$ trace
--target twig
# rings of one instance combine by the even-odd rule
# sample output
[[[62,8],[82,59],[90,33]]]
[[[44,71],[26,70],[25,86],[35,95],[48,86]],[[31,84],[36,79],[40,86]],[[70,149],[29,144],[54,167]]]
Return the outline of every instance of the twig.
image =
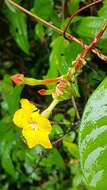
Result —
[[[7,1],[16,7],[23,12],[27,14],[36,20],[44,25],[48,26],[50,28],[54,31],[62,35],[63,35],[63,30],[57,27],[43,19],[36,15],[32,13],[23,7],[16,3],[11,0],[7,0]],[[66,33],[66,37],[68,40],[72,40],[80,44],[82,43],[80,42],[79,41],[79,40],[73,36],[68,33]]]
[[[64,37],[66,37],[66,34],[65,34],[67,30],[70,25],[71,21],[76,15],[84,10],[85,10],[90,7],[101,2],[102,2],[102,0],[98,0],[98,1],[91,3],[79,9],[73,14],[71,15],[67,22],[67,23],[64,28],[63,33]]]
[[[74,108],[76,112],[77,119],[80,120],[80,116],[79,113],[75,100],[74,96],[72,96],[72,103]]]
[[[81,54],[79,58],[76,63],[75,68],[79,68],[81,64],[81,63],[85,58],[92,48],[97,44],[104,33],[106,28],[107,28],[107,19],[104,23],[103,27],[101,28],[94,39],[90,44],[90,46],[89,44],[86,48]]]
[[[80,160],[76,159],[73,159],[69,161],[71,162],[67,163],[71,165],[76,165],[80,164]]]
[[[64,31],[61,29],[57,27],[52,24],[51,24],[43,19],[42,20],[39,16],[35,15],[26,9],[16,3],[11,0],[7,0],[8,2],[12,4],[12,5],[16,7],[23,12],[27,14],[36,20],[44,25],[49,27],[50,28],[54,31],[62,35],[63,35]],[[79,44],[84,48],[85,46],[87,47],[82,41],[73,36],[67,32],[65,32],[65,36],[67,40],[72,41],[74,41]],[[101,59],[107,62],[107,56],[103,55],[100,51],[101,50],[97,50],[95,47],[94,49],[90,50],[95,54]]]
[[[79,57],[78,56],[74,63],[74,65],[70,70],[67,75],[67,79],[70,80],[72,80],[72,77],[74,77],[76,73],[77,76],[79,71],[80,72],[81,67],[83,67],[84,63],[84,61],[87,55],[91,50],[98,42],[104,33],[104,32],[107,27],[107,19],[104,23],[103,27],[101,28],[94,39],[89,45],[85,47],[84,51],[81,53]]]
[[[73,126],[71,127],[66,131],[64,135],[60,136],[57,140],[53,141],[52,144],[56,144],[61,141],[62,141],[64,137],[72,131],[76,130],[80,123],[80,120],[76,122],[71,124]],[[74,128],[74,126],[75,126],[75,127]]]

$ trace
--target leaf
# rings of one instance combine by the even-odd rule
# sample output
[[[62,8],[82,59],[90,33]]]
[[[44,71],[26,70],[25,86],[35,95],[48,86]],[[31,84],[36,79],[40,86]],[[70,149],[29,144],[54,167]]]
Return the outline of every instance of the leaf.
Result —
[[[68,67],[71,67],[72,65],[72,61],[74,61],[78,55],[82,52],[82,47],[78,44],[75,42],[71,42],[71,44],[70,42],[65,50],[65,54]]]
[[[96,17],[94,16],[88,17],[88,16],[86,17],[81,17],[80,21],[75,32],[79,35],[79,36],[84,37],[91,39],[94,38],[99,29],[101,29],[101,26],[102,28],[104,22],[104,18],[100,17]],[[102,39],[107,39],[107,29],[102,37]]]
[[[54,124],[52,128],[51,134],[50,135],[51,139],[53,139],[57,137],[58,139],[58,135],[59,136],[63,134],[63,130],[60,125],[56,124]]]
[[[18,109],[20,97],[23,87],[23,85],[21,85],[13,87],[10,77],[11,76],[5,75],[4,78],[0,83],[0,91],[3,97],[4,101],[7,105],[7,109],[10,114],[12,114]]]
[[[75,116],[76,116],[76,112],[74,107],[70,108],[67,112],[67,113],[70,117],[70,121],[73,122],[74,122]]]
[[[5,149],[5,151],[2,156],[2,165],[6,172],[14,177],[15,177],[15,169],[11,159],[9,150],[7,149]]]
[[[67,73],[69,69],[72,65],[72,61],[76,60],[75,59],[82,50],[82,48],[77,43],[73,42],[70,43],[62,37],[58,37],[54,39],[51,44],[52,51],[51,51],[49,63],[49,67],[47,75],[46,74],[45,78],[52,78],[52,77],[54,78],[58,76],[58,73],[60,73],[60,75],[63,75]],[[52,88],[53,87],[54,89],[54,85],[48,85],[48,87]],[[78,86],[76,85],[75,85],[76,88]],[[72,86],[73,88],[74,86],[73,84]],[[75,90],[78,91],[77,88]],[[72,88],[73,90],[74,92],[74,89]]]
[[[73,143],[73,141],[75,137],[75,133],[73,132],[71,132],[71,133],[65,136],[63,140],[63,144],[67,149],[70,154],[75,158],[79,158],[79,152],[77,144]]]
[[[28,54],[29,52],[29,44],[27,30],[26,17],[24,13],[23,13],[12,5],[10,5],[6,0],[6,5],[7,5],[4,10],[5,15],[9,21],[10,23],[10,30],[12,35],[14,39],[22,50],[26,53]]]
[[[98,17],[92,16],[90,17],[81,17],[80,21],[75,31],[80,37],[80,38],[84,39],[85,42],[89,44],[95,37],[95,36],[99,30],[100,29],[101,29],[104,23],[104,19],[106,18],[102,17]],[[99,48],[104,52],[102,53],[107,54],[107,48],[106,44],[107,38],[107,31],[106,29],[103,35],[100,40],[96,46],[97,47]]]
[[[103,2],[103,6],[101,8],[98,12],[98,15],[101,17],[105,17],[103,18],[107,19],[107,0],[104,0]]]
[[[16,173],[11,157],[11,150],[16,141],[15,140],[15,136],[13,132],[12,131],[8,131],[10,132],[6,133],[2,140],[1,147],[2,152],[1,153],[1,162],[3,167],[7,173],[13,176],[14,179],[16,177]]]
[[[79,7],[80,0],[69,0],[68,3],[68,8],[70,15],[74,13]]]
[[[34,3],[33,7],[31,11],[32,13],[36,14],[41,17],[45,19],[47,19],[52,16],[53,12],[53,0],[44,0],[46,1],[42,0],[37,1],[39,0],[35,0]]]
[[[12,82],[9,75],[5,75],[3,79],[3,80],[0,81],[0,91],[1,95],[2,93],[6,95],[7,94],[13,89]]]
[[[6,117],[6,116],[1,120],[0,121],[0,142],[1,142],[5,135],[10,129],[9,125],[10,121],[10,117]]]
[[[58,121],[59,122],[64,120],[64,115],[61,113],[57,113],[54,117],[54,121]]]
[[[51,56],[50,55],[50,60],[54,66],[54,67],[56,66],[57,71],[61,73],[59,74],[64,74],[68,71],[68,67],[65,57],[65,49],[67,46],[69,42],[62,37],[59,37],[53,40],[51,45],[52,49]]]
[[[51,48],[52,46],[52,51],[50,57],[50,62],[55,68],[55,64],[57,70],[61,75],[66,74],[66,73],[72,65],[72,62],[77,56],[81,51],[82,49],[79,45],[75,43],[71,43],[71,44],[66,40],[62,37],[58,37],[52,41]]]
[[[35,34],[37,38],[41,38],[40,39],[44,37],[45,33],[44,28],[42,24],[38,23],[37,25],[36,23],[35,30]]]
[[[12,90],[6,97],[6,101],[8,105],[9,112],[12,114],[18,109],[20,97],[23,87],[23,85],[19,85],[21,86],[15,86]]]
[[[101,70],[98,68],[94,69],[93,70],[89,72],[88,77],[89,84],[93,87],[96,87],[96,84],[98,87],[99,82],[101,82],[105,77],[105,72]]]
[[[80,130],[79,146],[80,152],[80,158],[82,170],[86,180],[89,186],[93,188],[94,190],[98,190],[107,189],[107,138],[107,78],[105,78],[101,84],[98,87],[89,99],[84,111],[81,123]]]
[[[57,149],[53,148],[50,152],[47,158],[42,159],[41,163],[40,164],[40,165],[45,167],[48,168],[52,169],[52,167],[54,167],[59,170],[61,170],[65,169],[64,161],[63,160],[61,156],[59,151]]]

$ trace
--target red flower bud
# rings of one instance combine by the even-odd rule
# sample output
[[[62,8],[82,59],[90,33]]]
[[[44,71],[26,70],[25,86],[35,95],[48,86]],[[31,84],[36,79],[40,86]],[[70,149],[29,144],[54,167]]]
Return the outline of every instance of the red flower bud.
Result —
[[[24,75],[22,74],[16,74],[12,76],[11,75],[11,80],[16,84],[23,84],[24,80]]]
[[[41,90],[38,90],[38,93],[41,95],[45,95],[47,91],[48,90],[43,89],[39,89]]]

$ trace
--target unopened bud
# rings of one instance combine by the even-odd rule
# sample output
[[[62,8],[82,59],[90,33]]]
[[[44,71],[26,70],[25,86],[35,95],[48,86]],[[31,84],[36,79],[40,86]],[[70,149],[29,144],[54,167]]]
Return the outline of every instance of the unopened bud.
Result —
[[[11,75],[11,80],[16,84],[23,84],[24,80],[24,75],[22,74],[16,74],[12,76]]]
[[[45,95],[46,94],[46,90],[45,89],[42,89],[38,90],[38,93],[41,95]]]

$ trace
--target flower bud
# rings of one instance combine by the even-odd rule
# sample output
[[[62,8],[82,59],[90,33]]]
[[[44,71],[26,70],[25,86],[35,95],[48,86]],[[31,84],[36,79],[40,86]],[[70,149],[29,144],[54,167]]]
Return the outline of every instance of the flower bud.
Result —
[[[23,84],[24,80],[24,75],[22,74],[16,74],[11,76],[11,80],[16,84],[20,84],[18,85]]]

